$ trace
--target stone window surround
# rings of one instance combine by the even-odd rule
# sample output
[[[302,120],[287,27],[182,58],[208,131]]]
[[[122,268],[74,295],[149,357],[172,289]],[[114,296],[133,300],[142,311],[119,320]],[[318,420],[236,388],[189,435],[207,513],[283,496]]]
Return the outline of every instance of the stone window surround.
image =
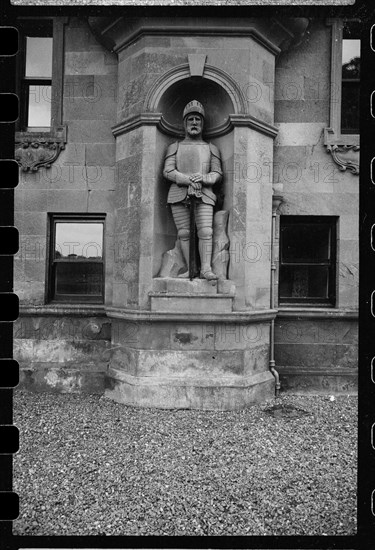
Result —
[[[63,312],[69,310],[71,313],[75,311],[77,315],[81,314],[87,310],[91,311],[92,308],[96,310],[104,308],[105,296],[105,277],[106,273],[105,268],[106,264],[105,249],[106,221],[106,214],[102,213],[89,213],[48,213],[47,250],[45,285],[45,304],[41,307],[48,311]],[[78,223],[93,222],[98,222],[103,224],[103,246],[102,255],[103,275],[101,300],[91,299],[89,294],[85,300],[84,295],[80,295],[69,299],[56,299],[53,295],[52,285],[54,279],[53,275],[54,253],[53,246],[55,235],[55,224],[59,222],[74,222]]]
[[[23,171],[36,171],[42,166],[49,168],[53,162],[57,159],[61,151],[65,148],[67,131],[66,127],[63,123],[62,113],[63,99],[64,45],[64,26],[68,21],[69,17],[39,17],[38,20],[52,20],[53,26],[52,78],[51,126],[49,131],[23,131],[20,126],[21,122],[19,118],[16,123],[15,142],[15,158],[19,165]],[[18,75],[17,80],[17,95],[21,97],[20,91],[21,82],[22,58],[23,54],[22,50],[18,53],[17,66]],[[24,17],[19,19],[20,29],[22,34],[22,22],[26,24],[36,19],[36,17]]]
[[[324,129],[324,144],[329,152],[333,153],[337,150],[340,152],[350,149],[357,151],[359,150],[359,134],[341,134],[341,101],[342,79],[342,48],[344,19],[334,19],[327,19],[326,24],[332,28],[331,41],[331,82],[329,127]],[[348,167],[353,173],[358,173]]]
[[[315,302],[304,302],[303,298],[297,302],[294,303],[285,299],[280,302],[280,296],[277,296],[278,307],[277,305],[278,313],[282,310],[293,312],[299,311],[305,312],[314,311],[318,312],[327,311],[337,311],[340,309],[337,304],[339,287],[338,289],[338,255],[337,244],[338,240],[337,225],[339,218],[336,216],[313,216],[307,215],[288,216],[282,216],[285,218],[291,217],[296,218],[301,218],[301,224],[309,218],[314,218],[317,224],[325,218],[330,218],[327,222],[331,223],[331,227],[334,231],[333,235],[330,236],[331,244],[334,247],[331,265],[333,271],[330,275],[333,277],[331,282],[332,286],[331,292],[334,297],[333,302],[329,301],[326,303],[319,303],[317,299]],[[278,268],[278,286],[280,290],[281,248],[281,220],[279,215],[278,218],[279,249]]]

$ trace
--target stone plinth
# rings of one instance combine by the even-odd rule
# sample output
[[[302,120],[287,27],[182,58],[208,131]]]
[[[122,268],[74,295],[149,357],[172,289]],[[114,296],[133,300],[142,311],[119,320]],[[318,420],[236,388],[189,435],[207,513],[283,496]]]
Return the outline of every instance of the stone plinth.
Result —
[[[228,295],[218,294],[218,281],[212,281],[210,282],[204,279],[194,279],[191,281],[187,279],[169,278],[154,278],[153,287],[155,291],[150,293],[151,305],[151,311],[170,312],[182,312],[190,314],[209,313],[228,313],[232,311],[233,295]]]
[[[151,311],[175,312],[198,313],[228,313],[232,311],[232,297],[228,297],[216,294],[190,295],[183,295],[175,293],[171,293],[163,295],[151,294]]]
[[[105,395],[119,402],[133,405],[164,408],[184,408],[230,410],[242,408],[274,396],[275,381],[268,368],[269,322],[276,312],[270,310],[251,314],[223,313],[171,312],[127,313],[113,310],[109,313],[113,319],[113,350],[110,362]]]
[[[274,379],[270,373],[264,373],[251,377],[247,380],[243,379],[239,383],[233,376],[220,380],[213,378],[207,381],[197,380],[190,380],[188,384],[181,384],[174,380],[169,379],[144,377],[136,379],[138,384],[134,385],[134,378],[123,374],[118,377],[118,372],[114,372],[106,394],[116,401],[138,406],[175,409],[180,409],[184,408],[206,410],[235,410],[245,408],[250,404],[254,404],[271,398],[274,393]]]
[[[156,293],[170,293],[190,295],[204,295],[208,294],[212,295],[217,294],[218,290],[217,282],[214,281],[213,284],[206,280],[197,278],[190,281],[189,279],[168,277],[164,278],[153,278],[153,291]]]

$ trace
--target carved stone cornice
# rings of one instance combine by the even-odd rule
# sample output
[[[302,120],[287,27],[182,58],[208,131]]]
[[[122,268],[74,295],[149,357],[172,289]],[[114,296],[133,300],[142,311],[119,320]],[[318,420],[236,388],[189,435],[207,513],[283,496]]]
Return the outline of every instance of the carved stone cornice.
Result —
[[[140,113],[142,114],[130,117],[112,127],[112,132],[115,137],[122,135],[142,126],[151,125],[157,126],[160,131],[165,134],[178,139],[184,137],[184,131],[182,127],[175,126],[166,121],[161,113]],[[234,115],[230,114],[227,120],[220,125],[208,129],[204,134],[204,139],[213,139],[224,135],[231,131],[236,127],[241,126],[252,128],[261,133],[270,137],[275,138],[278,132],[278,128],[259,119],[250,115]]]
[[[105,311],[109,318],[120,319],[132,322],[174,322],[195,323],[199,322],[218,323],[241,323],[264,322],[268,322],[275,318],[277,314],[277,310],[273,309],[250,311],[234,311],[226,313],[214,313],[164,312],[144,310],[134,310],[111,306],[106,306]]]
[[[327,152],[330,153],[334,161],[338,166],[341,171],[348,171],[356,175],[360,174],[359,173],[359,145],[327,145]]]
[[[275,55],[301,42],[309,26],[309,18],[274,17],[270,19],[254,18],[249,17],[245,18],[234,17],[228,20],[228,24],[223,24],[221,17],[213,16],[204,20],[204,24],[200,24],[199,19],[192,17],[139,17],[135,18],[112,16],[114,17],[88,16],[87,22],[97,40],[110,51],[117,53],[146,35],[160,35],[241,36],[252,38]]]
[[[15,159],[23,171],[28,171],[35,172],[41,167],[50,168],[53,162],[55,162],[61,151],[65,148],[66,140],[66,126],[59,126],[48,132],[17,132],[15,142]]]

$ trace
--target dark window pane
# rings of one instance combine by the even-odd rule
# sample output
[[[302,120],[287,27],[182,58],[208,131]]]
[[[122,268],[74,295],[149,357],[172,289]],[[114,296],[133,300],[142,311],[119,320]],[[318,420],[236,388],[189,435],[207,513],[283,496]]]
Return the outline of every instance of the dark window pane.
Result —
[[[51,123],[51,86],[45,85],[30,85],[29,88],[28,123],[28,127],[49,127]]]
[[[353,20],[347,19],[349,20],[344,20],[343,34],[343,38],[346,39],[359,39],[361,32],[362,25],[361,21],[357,20]]]
[[[101,295],[103,282],[103,266],[101,263],[73,261],[71,262],[60,262],[55,264],[55,294],[90,295]]]
[[[55,249],[55,258],[70,258],[75,259],[86,258],[100,260],[103,258],[103,224],[95,222],[89,223],[70,223],[60,222],[56,224]]]
[[[329,268],[325,266],[294,266],[280,266],[280,298],[319,298],[325,300],[329,298]]]
[[[52,37],[28,37],[26,39],[26,64],[25,77],[43,77],[52,78]]]
[[[360,90],[359,86],[360,70],[360,41],[355,33],[358,32],[354,25],[352,33],[349,25],[344,31],[344,35],[351,36],[351,38],[344,38],[342,46],[342,79],[341,132],[345,134],[359,133],[359,118]]]
[[[282,227],[282,262],[323,262],[330,260],[330,228],[328,225],[306,224],[289,224]]]
[[[341,118],[341,129],[342,133],[359,133],[359,116],[360,94],[359,85],[355,82],[348,81],[342,83],[342,95]]]

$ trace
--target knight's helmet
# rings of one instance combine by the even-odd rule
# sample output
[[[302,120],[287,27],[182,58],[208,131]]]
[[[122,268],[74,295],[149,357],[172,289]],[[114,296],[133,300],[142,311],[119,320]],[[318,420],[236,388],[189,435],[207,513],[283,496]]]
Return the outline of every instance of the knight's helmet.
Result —
[[[183,120],[185,120],[185,118],[188,114],[192,113],[196,113],[200,114],[203,118],[204,120],[205,116],[205,112],[204,109],[202,105],[199,101],[195,100],[191,100],[185,107],[183,113]]]

